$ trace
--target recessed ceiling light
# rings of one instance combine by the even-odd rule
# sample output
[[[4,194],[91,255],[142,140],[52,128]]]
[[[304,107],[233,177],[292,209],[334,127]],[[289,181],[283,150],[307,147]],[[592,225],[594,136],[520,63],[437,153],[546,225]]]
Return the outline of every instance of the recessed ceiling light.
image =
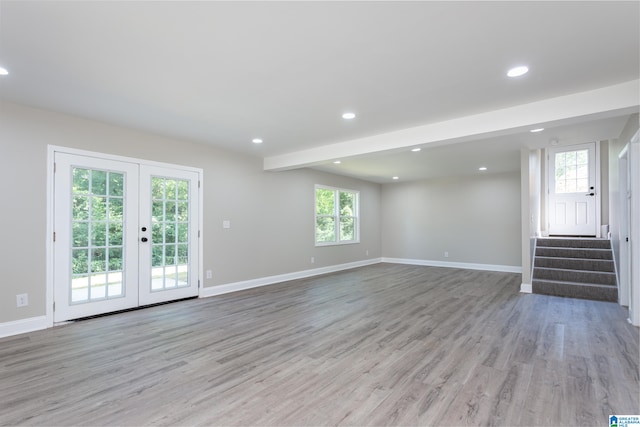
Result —
[[[486,171],[487,169],[487,167],[479,167],[479,170],[482,171]]]
[[[349,112],[345,112],[347,113],[342,114],[342,118],[348,120],[354,119],[356,117],[355,113]]]
[[[254,142],[252,143],[259,144],[263,143],[263,140],[259,138],[255,138],[251,141]]]
[[[9,73],[7,69],[3,67],[0,67],[0,75],[8,75]]]
[[[507,72],[507,76],[512,77],[518,77],[523,75],[527,73],[529,70],[527,66],[519,66],[512,68]]]
[[[393,180],[397,180],[400,178],[397,176],[393,176],[392,178]]]
[[[529,132],[534,133],[540,132],[544,130],[544,128],[538,128],[534,129],[529,130],[531,131]]]
[[[421,151],[421,148],[414,148],[410,150],[413,152],[417,152]]]
[[[339,160],[337,160],[332,163],[336,164],[341,164],[341,161]]]

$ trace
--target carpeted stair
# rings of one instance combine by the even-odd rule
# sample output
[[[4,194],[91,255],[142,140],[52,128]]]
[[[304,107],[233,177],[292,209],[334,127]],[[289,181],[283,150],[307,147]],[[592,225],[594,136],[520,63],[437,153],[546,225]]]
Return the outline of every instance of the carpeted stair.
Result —
[[[533,293],[605,301],[618,301],[617,283],[610,241],[605,239],[539,238],[536,243],[532,289]]]

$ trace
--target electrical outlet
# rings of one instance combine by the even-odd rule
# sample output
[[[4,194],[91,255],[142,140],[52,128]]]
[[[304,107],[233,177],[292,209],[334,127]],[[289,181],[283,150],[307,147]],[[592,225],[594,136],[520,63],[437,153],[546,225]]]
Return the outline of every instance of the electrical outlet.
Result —
[[[444,253],[444,257],[447,258],[449,257],[449,255],[448,251],[445,251]]]
[[[17,295],[16,296],[16,301],[17,307],[21,307],[28,306],[28,294],[19,294]]]
[[[368,248],[365,252],[365,255],[368,256],[369,255],[369,251]]]
[[[311,257],[310,261],[311,261],[312,264],[315,263],[315,257]]]
[[[207,270],[206,273],[206,277],[207,279],[211,279],[212,277],[212,270]]]

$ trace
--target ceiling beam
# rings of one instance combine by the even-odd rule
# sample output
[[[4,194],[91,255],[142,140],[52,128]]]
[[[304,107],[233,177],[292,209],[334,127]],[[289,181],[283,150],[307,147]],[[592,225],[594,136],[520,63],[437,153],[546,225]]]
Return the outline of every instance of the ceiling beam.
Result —
[[[264,170],[273,171],[293,169],[321,164],[329,161],[378,152],[391,151],[419,146],[423,147],[449,144],[511,133],[547,123],[555,123],[574,120],[583,117],[598,118],[623,110],[636,109],[640,104],[640,79],[597,89],[544,100],[488,112],[459,118],[341,142],[264,158]]]

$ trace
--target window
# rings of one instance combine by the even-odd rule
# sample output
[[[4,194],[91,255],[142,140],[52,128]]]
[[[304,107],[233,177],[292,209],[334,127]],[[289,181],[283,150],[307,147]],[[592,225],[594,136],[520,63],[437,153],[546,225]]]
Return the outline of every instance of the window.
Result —
[[[555,158],[555,192],[559,194],[562,193],[583,193],[588,191],[589,185],[589,149],[582,150],[556,153]]]
[[[316,185],[315,190],[315,239],[316,245],[327,245],[351,243],[359,243],[359,191],[332,188]]]

